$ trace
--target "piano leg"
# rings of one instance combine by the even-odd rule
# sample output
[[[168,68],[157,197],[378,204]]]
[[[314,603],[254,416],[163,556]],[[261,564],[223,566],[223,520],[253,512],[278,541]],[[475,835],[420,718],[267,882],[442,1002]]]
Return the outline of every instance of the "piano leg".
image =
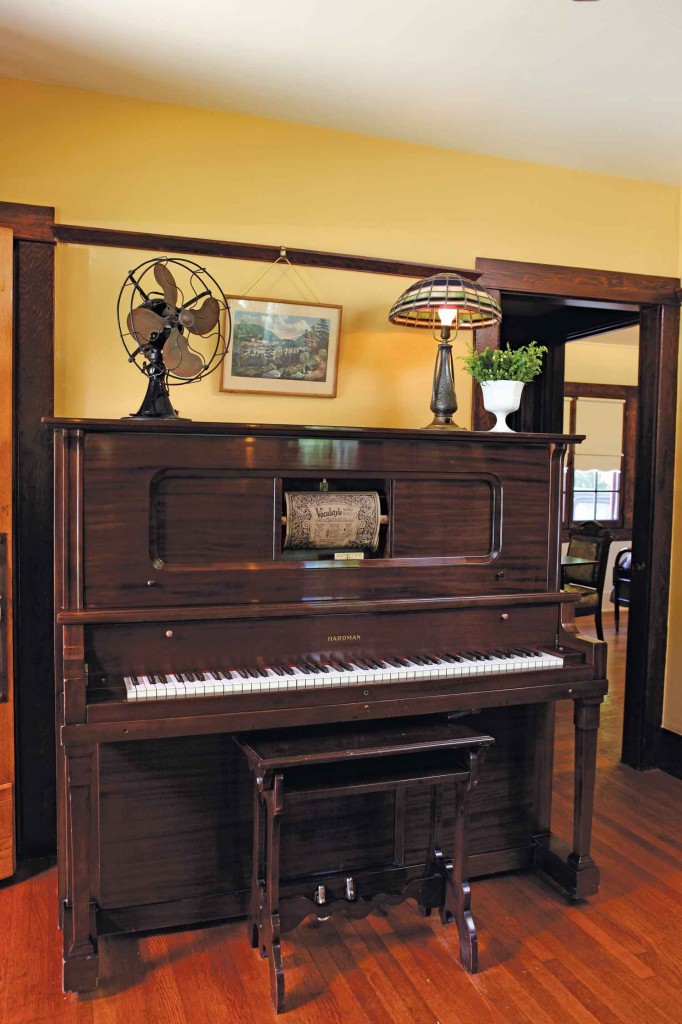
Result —
[[[284,975],[280,939],[279,893],[280,837],[281,816],[284,809],[284,793],[283,776],[279,774],[264,777],[262,794],[266,809],[267,876],[266,880],[264,908],[260,938],[261,945],[260,952],[268,957],[272,1000],[276,1013],[283,1013],[285,996]]]
[[[84,992],[97,987],[99,962],[95,932],[92,926],[90,869],[91,863],[91,793],[94,774],[95,748],[79,747],[66,750],[66,812],[70,869],[70,892],[64,912],[64,932],[63,991]]]
[[[584,899],[598,892],[599,871],[590,854],[592,816],[594,800],[597,742],[602,697],[597,698],[579,699],[574,700],[575,750],[574,773],[573,849],[547,833],[535,837],[535,866],[549,876],[574,900]]]

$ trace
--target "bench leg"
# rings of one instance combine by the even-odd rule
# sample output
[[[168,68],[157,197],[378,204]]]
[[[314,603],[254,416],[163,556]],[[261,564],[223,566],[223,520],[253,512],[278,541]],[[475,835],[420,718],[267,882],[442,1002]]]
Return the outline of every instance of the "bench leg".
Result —
[[[469,883],[466,877],[468,804],[466,788],[459,782],[456,787],[454,851],[452,859],[446,859],[440,850],[436,851],[441,871],[445,879],[445,893],[443,905],[440,910],[441,920],[444,924],[455,922],[458,930],[461,962],[468,973],[476,973],[478,968],[478,945],[475,925],[470,908],[471,892]]]
[[[264,904],[265,878],[265,853],[264,849],[265,837],[263,824],[264,820],[262,795],[258,786],[254,786],[253,835],[253,856],[251,889],[247,927],[248,936],[252,947],[261,950],[262,923]]]
[[[276,1013],[284,1012],[285,989],[280,937],[279,899],[280,845],[280,824],[284,805],[283,794],[283,776],[279,774],[264,784],[263,793],[266,810],[266,821],[265,896],[260,933],[260,954],[268,957],[272,1001]]]
[[[445,891],[444,902],[441,908],[441,921],[446,924],[455,921],[458,930],[461,962],[465,969],[472,974],[478,971],[478,942],[474,920],[470,909],[471,893],[468,875],[469,809],[471,792],[478,784],[478,775],[485,753],[485,747],[469,750],[469,776],[467,782],[455,782],[455,816],[453,860],[446,860],[440,851],[436,851],[440,868],[445,878]]]

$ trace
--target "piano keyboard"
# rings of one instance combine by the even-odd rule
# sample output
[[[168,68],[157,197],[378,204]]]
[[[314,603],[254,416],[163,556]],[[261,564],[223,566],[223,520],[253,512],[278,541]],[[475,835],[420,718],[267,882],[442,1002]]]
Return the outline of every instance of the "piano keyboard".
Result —
[[[529,648],[514,648],[487,652],[471,651],[379,659],[365,656],[346,660],[307,657],[294,664],[283,664],[270,667],[251,667],[158,675],[124,676],[127,699],[133,701],[170,699],[231,694],[244,694],[378,683],[412,681],[440,678],[556,669],[563,666],[563,658]]]

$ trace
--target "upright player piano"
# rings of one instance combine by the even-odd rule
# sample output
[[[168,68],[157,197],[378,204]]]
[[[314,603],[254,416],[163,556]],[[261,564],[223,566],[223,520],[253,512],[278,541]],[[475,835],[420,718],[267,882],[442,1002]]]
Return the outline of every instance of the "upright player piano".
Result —
[[[604,644],[579,635],[572,623],[570,598],[559,590],[561,459],[572,436],[192,423],[50,420],[55,438],[56,508],[56,631],[59,824],[59,894],[64,940],[64,988],[80,992],[97,985],[97,935],[231,918],[245,913],[250,877],[252,807],[249,775],[231,734],[256,729],[427,715],[456,715],[496,738],[471,809],[470,876],[534,866],[576,899],[596,892],[599,874],[589,852],[599,707],[606,690]],[[282,888],[341,884],[350,873],[365,892],[398,885],[404,867],[424,862],[429,824],[420,790],[403,794],[372,793],[293,810],[282,844]],[[554,710],[558,700],[573,700],[575,728],[575,804],[570,845],[552,835],[550,826]],[[325,535],[324,515],[337,519],[329,494],[376,512],[371,542],[349,551],[338,525]],[[297,526],[319,505],[315,545],[291,541],[295,494],[305,496]],[[314,865],[301,850],[315,850]]]

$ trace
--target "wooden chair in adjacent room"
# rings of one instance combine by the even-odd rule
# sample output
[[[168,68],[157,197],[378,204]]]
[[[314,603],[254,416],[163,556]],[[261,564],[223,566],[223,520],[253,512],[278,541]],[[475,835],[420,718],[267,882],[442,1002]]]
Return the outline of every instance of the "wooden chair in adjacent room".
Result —
[[[615,632],[619,632],[620,612],[620,607],[629,607],[631,576],[632,548],[624,548],[619,551],[616,557],[613,570],[613,588],[609,599],[614,605]]]
[[[572,557],[587,559],[587,564],[562,566],[562,586],[564,590],[580,595],[574,611],[576,617],[595,615],[597,636],[600,640],[604,640],[602,622],[602,600],[609,550],[612,539],[611,532],[597,521],[589,521],[570,531],[567,554]]]

